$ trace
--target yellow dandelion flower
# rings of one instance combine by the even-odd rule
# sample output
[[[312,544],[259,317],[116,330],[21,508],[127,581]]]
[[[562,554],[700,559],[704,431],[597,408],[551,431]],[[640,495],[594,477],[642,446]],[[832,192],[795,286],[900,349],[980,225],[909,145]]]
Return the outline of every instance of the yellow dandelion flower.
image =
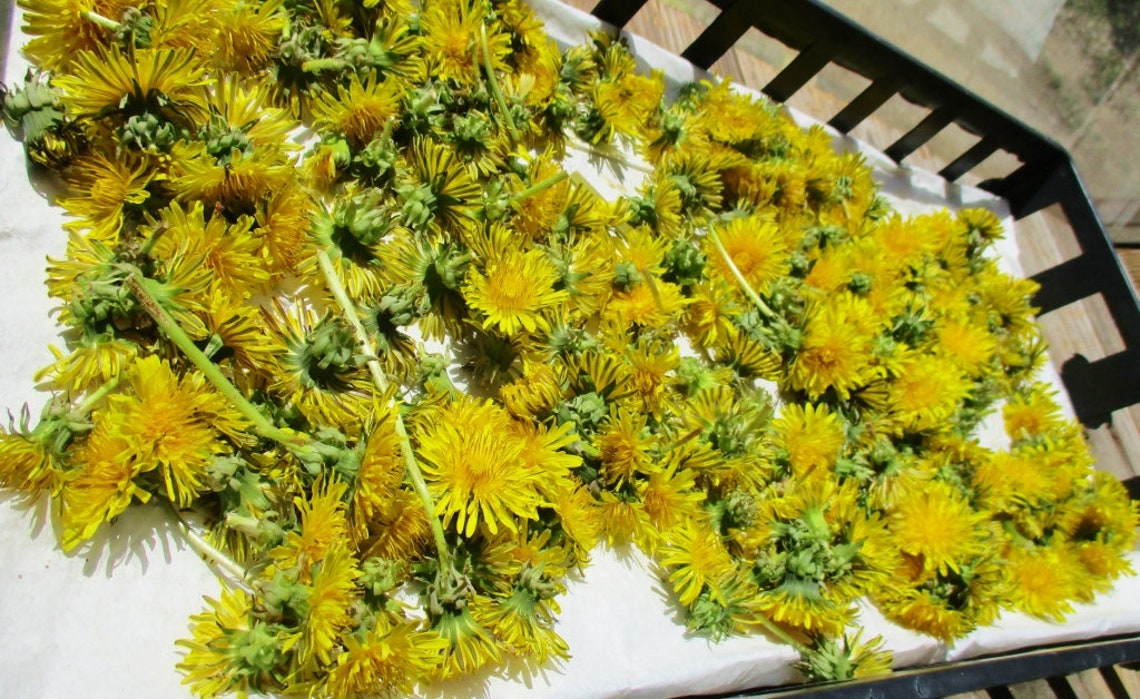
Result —
[[[409,490],[399,490],[393,494],[378,517],[369,522],[369,538],[361,544],[362,557],[376,556],[389,560],[412,560],[421,557],[430,545],[432,535],[423,504],[417,495]]]
[[[152,496],[133,481],[142,471],[142,464],[135,457],[131,444],[118,433],[118,417],[103,409],[93,416],[94,427],[83,444],[69,454],[70,462],[81,466],[81,470],[68,478],[62,490],[60,543],[65,551],[70,551],[84,541],[92,537],[100,525],[124,512],[135,498],[146,503]]]
[[[650,473],[654,466],[651,455],[655,442],[648,433],[646,415],[615,406],[611,408],[609,416],[599,430],[595,442],[600,454],[602,479],[609,486],[619,486],[633,481],[635,475]]]
[[[952,606],[944,599],[930,590],[916,590],[907,595],[888,601],[877,597],[878,606],[888,618],[906,628],[912,629],[949,643],[966,635],[977,627],[977,622],[967,613]]]
[[[108,110],[132,116],[147,112],[175,123],[187,125],[203,121],[208,114],[203,87],[205,83],[203,61],[190,49],[137,49],[126,56],[115,45],[106,51],[80,51],[74,57],[72,72],[57,77],[52,83],[60,90],[60,98],[74,118],[99,118]]]
[[[831,294],[848,287],[854,272],[853,265],[846,245],[842,247],[828,247],[813,262],[809,273],[804,279],[805,284],[825,294]]]
[[[810,632],[828,635],[837,635],[854,620],[855,608],[853,604],[835,599],[819,581],[790,577],[771,590],[761,590],[757,600],[757,608],[777,622]]]
[[[636,325],[652,329],[661,329],[679,318],[687,303],[680,287],[653,277],[627,290],[615,291],[610,298],[603,311],[605,320],[625,327]]]
[[[980,298],[980,305],[987,313],[989,322],[994,326],[1006,329],[1011,333],[1031,331],[1035,326],[1031,317],[1035,310],[1028,304],[1039,285],[1031,279],[1014,278],[1000,272],[992,262],[983,267],[975,276],[977,293]]]
[[[299,126],[298,122],[285,111],[272,105],[268,89],[264,83],[243,81],[234,73],[225,73],[209,86],[208,104],[211,116],[205,132],[208,138],[217,138],[218,142],[211,145],[211,151],[223,159],[232,158],[231,148],[236,147],[244,151],[249,147],[269,147],[289,151],[301,148],[289,140],[291,133]],[[263,3],[263,8],[279,4],[275,1]]]
[[[642,509],[651,526],[645,528],[645,533],[649,535],[650,542],[642,542],[643,546],[647,543],[668,539],[672,530],[687,521],[699,520],[705,515],[701,505],[706,498],[706,493],[695,483],[696,471],[680,468],[680,462],[674,461],[665,469],[657,469],[637,488],[642,501]]]
[[[787,381],[792,388],[805,391],[811,398],[817,398],[831,389],[842,399],[849,398],[852,390],[864,385],[874,377],[875,370],[872,364],[872,344],[877,328],[877,323],[869,305],[863,300],[850,293],[845,292],[826,301],[810,305],[807,310],[802,344],[793,361]]]
[[[138,347],[134,342],[98,335],[92,336],[88,333],[78,340],[67,344],[69,351],[66,355],[54,346],[49,346],[55,361],[37,373],[34,378],[38,381],[45,381],[47,387],[77,395],[102,385],[112,378],[121,374],[133,361],[137,355]]]
[[[517,419],[533,419],[549,414],[563,397],[562,384],[554,367],[549,364],[524,358],[521,377],[500,388],[500,397],[505,408]]]
[[[312,492],[306,497],[294,497],[299,519],[299,531],[290,531],[282,544],[269,553],[280,569],[299,568],[306,576],[312,564],[325,560],[328,553],[348,541],[348,527],[345,509],[345,496],[348,486],[344,482],[333,480],[321,480],[313,486]]]
[[[1030,390],[1017,393],[1010,397],[1002,408],[1003,418],[1006,433],[1014,442],[1043,436],[1051,432],[1063,422],[1060,407],[1053,396],[1053,391],[1048,384],[1039,383],[1032,386]]]
[[[473,85],[479,80],[482,61],[482,48],[480,44],[480,28],[484,21],[482,14],[483,4],[472,0],[443,0],[431,3],[420,18],[420,26],[423,33],[422,47],[428,73],[442,80],[451,80],[463,85]],[[506,33],[487,31],[493,70],[506,70],[505,60],[509,47]]]
[[[640,135],[659,106],[664,92],[664,85],[660,71],[655,71],[650,76],[629,73],[599,82],[595,88],[593,97],[599,114],[608,128],[595,135],[595,142],[609,141],[606,131],[610,129],[619,134],[631,137]]]
[[[658,553],[658,559],[661,565],[670,569],[669,580],[677,593],[680,603],[687,607],[693,604],[707,585],[714,600],[720,598],[718,584],[720,580],[730,577],[733,572],[733,561],[718,535],[705,524],[692,520],[688,520],[672,530],[672,536],[663,543]]]
[[[897,370],[898,374],[889,383],[888,389],[890,404],[903,428],[917,431],[932,429],[945,424],[968,394],[971,387],[970,383],[953,362],[940,356],[908,351],[900,361]]]
[[[182,683],[190,685],[192,690],[201,697],[218,696],[231,690],[248,691],[268,675],[266,669],[254,670],[247,675],[241,655],[243,651],[254,650],[250,617],[254,600],[241,589],[223,589],[220,599],[206,598],[209,610],[192,616],[192,639],[177,641],[177,645],[187,650],[177,668],[186,674]],[[257,630],[264,633],[264,627]]]
[[[7,429],[0,425],[0,487],[15,489],[31,497],[37,497],[44,492],[56,493],[64,481],[63,465],[60,459],[42,439],[37,439],[35,434],[26,434],[18,428]]]
[[[551,499],[551,505],[558,517],[558,525],[575,546],[578,560],[585,561],[597,543],[603,526],[597,502],[586,487],[571,487],[561,488]]]
[[[386,409],[368,419],[361,436],[367,441],[352,485],[349,513],[350,530],[355,541],[359,542],[366,538],[371,523],[378,521],[389,510],[392,499],[400,489],[404,479],[405,469],[401,440],[396,432],[394,415]]]
[[[77,195],[61,199],[58,203],[70,215],[78,219],[64,223],[65,230],[86,234],[103,243],[114,245],[117,241],[125,220],[131,212],[138,213],[151,196],[148,187],[156,176],[146,161],[135,159],[129,152],[111,160],[99,153],[78,157],[68,172],[69,186]]]
[[[502,251],[494,257],[483,262],[483,272],[473,266],[469,269],[464,291],[468,304],[483,315],[482,328],[494,327],[509,337],[517,335],[524,330],[529,333],[550,331],[550,324],[545,314],[569,297],[564,289],[555,288],[561,276],[544,251],[537,249],[526,250],[514,248]]]
[[[207,307],[202,313],[202,319],[211,340],[216,345],[207,345],[213,350],[211,357],[217,364],[228,371],[228,375],[239,387],[251,389],[263,389],[272,374],[280,369],[276,359],[286,351],[285,344],[274,334],[264,332],[265,316],[261,308],[233,298],[218,289],[211,293]]]
[[[471,609],[480,607],[488,603],[478,595],[473,595],[467,601],[466,606],[458,610],[446,610],[432,623],[431,630],[447,642],[443,663],[436,670],[436,679],[447,679],[468,674],[499,661],[502,655],[498,645],[487,629],[473,618]]]
[[[645,523],[640,503],[625,496],[620,497],[607,490],[602,490],[600,500],[597,506],[597,515],[601,525],[601,535],[604,535],[606,542],[611,548],[622,546],[641,540]]]
[[[770,216],[738,216],[722,224],[713,224],[724,248],[736,268],[758,294],[765,295],[772,282],[787,274],[790,268],[788,262],[789,252],[785,246],[783,235],[775,221]],[[732,287],[736,287],[738,283],[722,254],[709,243],[705,251],[709,258],[711,267]]]
[[[394,78],[378,81],[375,75],[370,75],[362,82],[356,73],[351,73],[348,84],[338,86],[336,93],[328,92],[319,93],[311,103],[315,129],[323,131],[330,130],[344,136],[353,148],[362,148],[381,132],[386,122],[399,116],[401,112],[401,99],[406,87]]]
[[[865,629],[860,628],[854,635],[846,632],[839,638],[823,635],[815,637],[811,647],[795,665],[807,682],[824,682],[873,677],[890,674],[894,655],[888,650],[882,650],[883,640],[879,635],[865,643],[860,640]]]
[[[516,201],[512,200],[511,205],[513,214],[511,218],[512,225],[519,233],[533,240],[543,240],[552,232],[563,213],[571,190],[571,181],[566,178],[549,187]],[[551,151],[547,150],[527,164],[527,183],[537,183],[549,180],[563,171]]]
[[[903,270],[909,267],[922,268],[925,259],[937,249],[939,242],[929,235],[929,226],[924,225],[925,218],[907,219],[894,215],[879,223],[869,237],[880,257],[886,267],[895,270]]]
[[[169,500],[182,507],[190,505],[202,487],[214,454],[223,450],[220,433],[241,439],[247,424],[228,401],[208,387],[205,378],[195,372],[179,377],[156,355],[135,361],[130,384],[132,395],[118,394],[109,397],[108,414],[119,422],[118,433],[131,447],[141,473],[158,468]]]
[[[538,519],[537,509],[543,502],[536,490],[541,474],[520,460],[524,445],[521,440],[508,438],[514,431],[510,414],[489,401],[481,403],[469,398],[461,398],[431,416],[430,423],[422,420],[416,431],[422,468],[440,515],[448,525],[454,520],[458,531],[469,537],[478,530],[493,535],[502,527],[512,532],[518,531],[520,521]]]
[[[235,2],[223,4],[218,15],[215,44],[216,51],[211,60],[222,70],[251,75],[268,66],[274,57],[279,39],[287,23],[287,15],[280,0],[270,0],[259,3]]]
[[[302,620],[297,650],[296,663],[303,669],[329,665],[333,659],[333,654],[340,645],[341,635],[354,621],[350,612],[357,600],[356,579],[362,574],[356,565],[356,561],[345,543],[341,542],[332,546],[314,568],[311,583],[308,587],[306,601],[307,612]]]
[[[282,149],[274,147],[254,148],[247,152],[236,148],[228,153],[228,158],[221,160],[209,152],[207,144],[200,142],[180,142],[172,147],[172,164],[170,174],[170,184],[178,199],[185,202],[199,200],[210,206],[219,207],[235,217],[242,214],[252,214],[287,186],[296,176],[293,163],[286,157]]]
[[[732,318],[740,313],[741,308],[732,292],[733,286],[724,282],[702,281],[691,287],[689,303],[685,306],[684,325],[686,336],[699,347],[712,347],[737,334]]]
[[[579,441],[579,436],[574,433],[572,423],[566,422],[550,427],[529,421],[511,421],[512,430],[508,437],[521,443],[520,462],[526,468],[542,475],[536,482],[535,487],[544,498],[550,498],[560,491],[572,486],[571,471],[581,465],[582,458],[564,450]]]
[[[651,414],[659,414],[669,378],[681,362],[678,350],[674,343],[654,342],[643,339],[625,349],[624,356],[629,366],[630,388],[641,403],[644,410]]]
[[[1014,609],[1039,618],[1059,622],[1064,620],[1065,615],[1073,611],[1071,601],[1080,598],[1089,578],[1080,558],[1070,545],[1058,540],[1046,546],[1012,546],[1005,556],[1002,567],[1006,577],[1005,593]]]
[[[265,290],[270,278],[260,258],[261,238],[250,229],[254,221],[245,215],[230,225],[223,216],[213,213],[207,221],[202,203],[195,200],[187,210],[174,201],[160,214],[163,231],[154,247],[155,256],[162,260],[180,256],[198,260],[211,277],[211,286],[236,299],[244,299]]]
[[[814,472],[820,477],[828,476],[846,439],[844,424],[840,416],[831,412],[825,404],[793,403],[783,407],[771,426],[774,434],[774,445],[787,451],[787,457],[796,479],[805,479]]]
[[[1024,505],[1035,507],[1051,497],[1054,486],[1053,478],[1031,459],[1022,454],[1005,452],[994,452],[986,458],[975,461],[971,476],[973,484],[977,488],[979,505],[996,512],[1012,512]]]
[[[923,490],[906,493],[890,507],[888,522],[901,552],[918,558],[924,571],[937,571],[944,574],[950,571],[958,571],[962,564],[983,554],[987,546],[988,530],[985,524],[988,518],[985,512],[975,511],[966,500],[949,485],[940,481],[930,481]]]
[[[130,8],[138,7],[141,3],[128,0],[20,0],[24,21],[22,31],[32,38],[25,45],[21,51],[35,64],[46,71],[59,71],[67,68],[80,52],[97,50],[108,45],[106,29],[85,17],[88,11],[117,21]]]
[[[274,192],[269,200],[258,203],[255,216],[264,245],[268,266],[276,278],[294,271],[297,262],[301,257],[305,242],[305,232],[309,230],[309,224],[316,210],[316,206],[309,194],[302,187],[290,182],[283,188]]]
[[[347,635],[344,640],[344,650],[340,652],[322,687],[329,696],[350,698],[371,696],[382,688],[408,695],[438,667],[448,642],[436,634],[419,630],[419,621],[395,621],[387,615],[375,615],[372,626],[366,632]]]
[[[965,319],[943,319],[936,323],[936,332],[938,340],[936,350],[951,360],[963,371],[972,376],[981,373],[993,358],[997,348],[997,343],[993,336],[984,328],[975,323]]]
[[[267,317],[269,327],[279,335],[287,350],[279,359],[279,368],[270,381],[270,392],[289,401],[313,424],[336,427],[346,434],[356,434],[360,429],[362,417],[369,413],[374,389],[366,374],[354,359],[357,345],[352,329],[345,323],[330,316],[318,320],[314,311],[306,305],[295,305],[291,312],[279,307]]]

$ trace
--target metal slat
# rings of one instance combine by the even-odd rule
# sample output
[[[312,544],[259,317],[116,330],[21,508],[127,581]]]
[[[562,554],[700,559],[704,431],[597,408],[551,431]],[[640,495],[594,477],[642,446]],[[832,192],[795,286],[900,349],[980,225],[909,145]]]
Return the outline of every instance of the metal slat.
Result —
[[[898,92],[899,83],[897,79],[890,77],[876,79],[861,93],[829,121],[829,125],[843,133],[848,133],[870,116]]]
[[[773,99],[779,102],[785,102],[789,99],[813,77],[829,63],[833,54],[829,44],[820,42],[812,45],[803,51],[785,68],[763,88],[763,92]]]
[[[719,14],[709,26],[681,53],[682,57],[703,69],[707,69],[729,51],[751,26],[752,9],[756,5],[746,0],[739,0]]]
[[[616,27],[621,28],[627,24],[647,2],[647,0],[600,0],[591,12],[595,17]]]
[[[884,153],[896,162],[900,162],[917,149],[926,143],[954,121],[957,111],[949,107],[941,107],[931,112],[918,124],[888,148]]]
[[[939,175],[948,181],[954,182],[995,153],[1001,147],[998,139],[986,136],[940,171]]]

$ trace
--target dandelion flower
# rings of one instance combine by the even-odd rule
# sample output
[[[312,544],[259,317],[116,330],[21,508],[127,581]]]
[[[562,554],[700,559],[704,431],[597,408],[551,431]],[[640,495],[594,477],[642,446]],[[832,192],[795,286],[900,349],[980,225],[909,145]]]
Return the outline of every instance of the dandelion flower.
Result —
[[[812,398],[818,398],[831,388],[842,399],[848,398],[853,390],[868,382],[874,373],[871,350],[876,328],[876,322],[867,303],[852,294],[844,293],[827,301],[810,306],[807,312],[802,345],[795,357],[788,378],[789,386],[804,391]]]
[[[541,474],[523,464],[520,457],[524,445],[518,440],[505,438],[514,431],[509,413],[489,402],[480,403],[471,399],[461,398],[432,415],[430,424],[422,424],[417,432],[421,465],[440,514],[449,525],[453,520],[459,532],[469,537],[479,530],[492,535],[502,527],[512,532],[517,531],[521,521],[537,519],[537,508],[543,503],[535,489]]]
[[[764,295],[772,282],[789,272],[789,253],[785,245],[784,237],[775,221],[766,216],[736,216],[723,224],[713,224],[719,238],[732,263],[756,293]],[[735,274],[729,267],[728,263],[718,249],[706,249],[711,265],[718,275],[732,287],[738,286]]]
[[[469,270],[464,292],[470,306],[484,315],[483,328],[495,327],[509,337],[522,332],[550,331],[550,324],[544,313],[567,299],[567,291],[554,288],[561,277],[545,252],[538,249],[522,250],[516,248],[504,250],[493,258],[485,261],[482,272],[473,267]]]
[[[935,480],[921,491],[908,492],[890,508],[889,525],[902,552],[918,558],[924,571],[936,571],[944,573],[958,570],[961,564],[983,554],[987,545],[986,513],[975,511],[966,500],[949,485]]]
[[[442,656],[448,642],[434,633],[418,630],[419,624],[413,621],[394,621],[386,615],[376,615],[372,626],[367,631],[347,635],[344,640],[344,650],[339,653],[323,687],[329,696],[346,697],[370,696],[384,687],[405,694],[412,694],[417,684],[427,678],[442,661]]]
[[[717,585],[720,580],[730,576],[733,570],[732,559],[717,534],[700,522],[689,520],[674,530],[673,535],[661,547],[659,560],[662,565],[671,569],[669,580],[678,594],[680,603],[686,607],[692,605],[706,586],[710,588],[714,597],[718,596]]]

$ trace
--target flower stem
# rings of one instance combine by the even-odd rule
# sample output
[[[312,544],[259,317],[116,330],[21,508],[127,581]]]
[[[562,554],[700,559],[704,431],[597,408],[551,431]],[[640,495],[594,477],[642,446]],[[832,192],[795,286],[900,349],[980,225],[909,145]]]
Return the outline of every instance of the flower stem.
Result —
[[[508,203],[513,206],[558,184],[569,177],[568,173],[563,170],[553,175],[532,185],[511,197]]]
[[[491,55],[485,24],[480,24],[480,41],[483,64],[491,91],[510,136],[512,143],[519,143],[521,137],[515,125],[504,96],[500,88],[495,71],[492,64]]]
[[[317,73],[326,70],[342,70],[347,64],[343,59],[328,57],[326,58],[317,58],[304,61],[301,66],[302,71],[308,73]]]
[[[117,387],[121,382],[123,377],[121,373],[114,376],[105,382],[97,389],[86,396],[75,408],[76,413],[83,414],[89,411],[98,403]]]
[[[759,619],[760,625],[779,640],[789,645],[802,655],[810,650],[777,624],[762,613],[755,616]]]
[[[407,478],[411,483],[425,510],[433,535],[441,568],[450,566],[450,550],[440,521],[436,514],[435,504],[418,463],[399,407],[393,410],[395,431],[400,441]],[[326,283],[356,335],[357,341],[368,358],[367,363],[375,385],[382,394],[388,393],[390,384],[380,365],[374,348],[356,312],[355,306],[341,283],[327,251],[319,248],[317,256]]]
[[[172,514],[189,546],[212,565],[227,573],[235,582],[248,592],[253,592],[252,586],[249,581],[248,571],[231,557],[210,543],[200,534],[194,528],[170,502],[162,501],[168,510]]]
[[[217,366],[199,349],[171,316],[145,288],[146,279],[138,268],[132,268],[125,283],[139,302],[163,332],[178,348],[235,407],[245,417],[253,423],[255,431],[262,437],[276,441],[287,447],[300,448],[306,446],[304,439],[288,433],[272,424],[225,376]]]
[[[753,303],[767,318],[772,319],[776,318],[776,314],[760,297],[752,288],[732,259],[730,255],[724,246],[714,228],[709,227],[707,233],[738,282],[745,294]]]
[[[93,11],[88,10],[81,13],[83,18],[99,26],[112,31],[116,31],[123,27],[121,23],[101,15]]]

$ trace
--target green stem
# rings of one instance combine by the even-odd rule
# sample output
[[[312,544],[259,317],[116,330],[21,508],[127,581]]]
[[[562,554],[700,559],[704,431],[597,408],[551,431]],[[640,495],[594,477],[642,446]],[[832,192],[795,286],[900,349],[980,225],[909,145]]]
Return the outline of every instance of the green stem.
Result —
[[[752,288],[732,259],[713,227],[709,227],[707,233],[738,282],[745,294],[753,303],[767,318],[772,319],[776,318],[776,314],[760,297]]]
[[[433,535],[441,568],[450,567],[450,550],[440,521],[436,514],[435,504],[418,463],[400,410],[396,407],[393,411],[395,432],[400,440],[406,473],[425,510]],[[377,389],[383,394],[388,393],[390,384],[379,363],[374,347],[356,312],[355,306],[341,283],[327,251],[320,248],[317,252],[318,261],[327,285],[355,333],[357,341],[368,357],[367,363]]]
[[[88,10],[81,13],[83,18],[99,26],[112,31],[116,31],[123,27],[121,23],[101,15],[93,11]]]
[[[492,64],[491,55],[485,24],[480,24],[480,40],[483,63],[491,91],[510,136],[513,145],[522,139],[514,123],[504,96],[500,88],[495,71]]]
[[[805,646],[777,624],[761,613],[756,615],[759,620],[760,625],[768,632],[774,636],[779,640],[789,645],[802,655],[806,654],[810,649]]]
[[[139,251],[142,256],[149,256],[154,247],[167,229],[167,224],[163,224],[156,227],[155,229],[142,245]]]
[[[122,374],[117,374],[97,389],[89,394],[75,407],[74,411],[80,414],[85,414],[117,387],[122,381]]]
[[[182,533],[191,549],[233,578],[240,586],[248,592],[253,592],[253,587],[250,582],[248,571],[232,558],[211,544],[189,524],[176,508],[170,502],[164,501],[163,502],[178,524]]]
[[[550,188],[567,179],[569,175],[566,171],[562,170],[554,175],[532,185],[510,198],[509,205],[513,206],[529,198]]]
[[[308,73],[316,73],[325,70],[340,70],[345,68],[347,64],[343,59],[328,57],[326,58],[317,58],[304,61],[301,66],[302,71]]]
[[[125,283],[139,302],[163,332],[179,349],[235,407],[240,413],[254,424],[255,431],[264,438],[271,439],[291,448],[304,448],[306,444],[304,439],[288,433],[274,425],[246,399],[239,389],[230,382],[216,365],[202,352],[169,314],[145,288],[146,279],[137,268],[133,268]]]

